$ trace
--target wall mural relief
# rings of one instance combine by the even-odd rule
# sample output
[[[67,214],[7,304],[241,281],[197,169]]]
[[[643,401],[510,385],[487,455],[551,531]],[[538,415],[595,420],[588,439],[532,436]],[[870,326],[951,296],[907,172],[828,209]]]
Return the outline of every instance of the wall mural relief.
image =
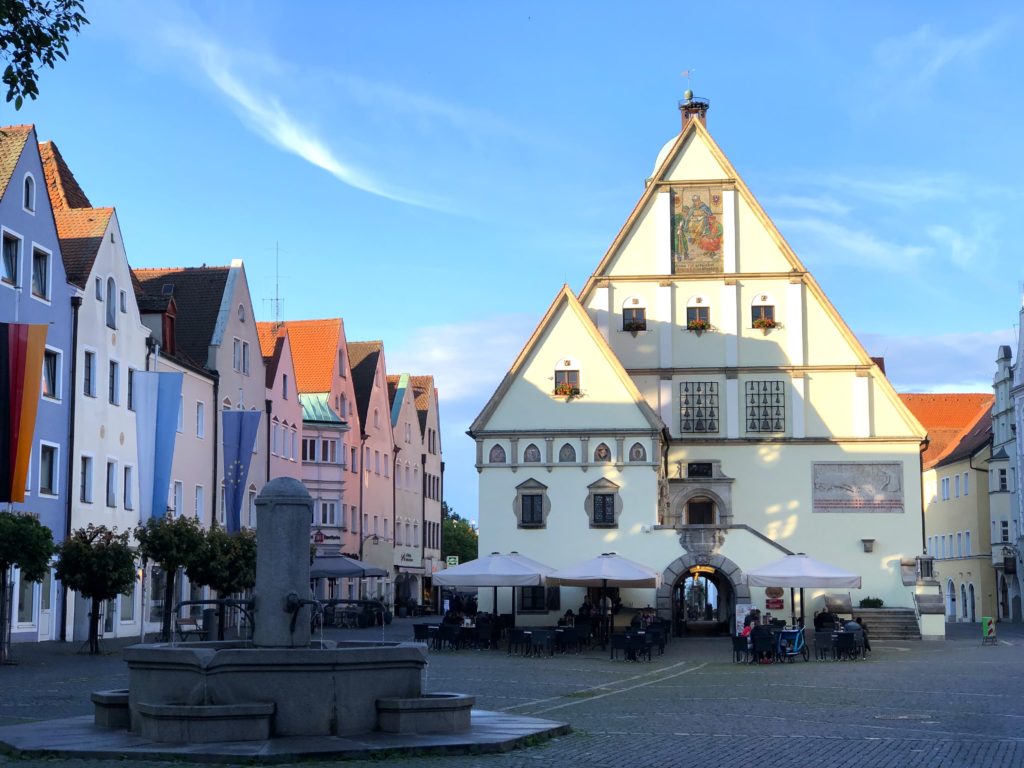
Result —
[[[813,464],[813,512],[904,512],[903,471],[902,464],[898,462],[886,463],[829,462]]]
[[[721,185],[701,185],[697,186],[681,186],[671,188],[671,212],[673,273],[721,273],[723,266],[722,242],[723,238],[722,212],[723,198]]]

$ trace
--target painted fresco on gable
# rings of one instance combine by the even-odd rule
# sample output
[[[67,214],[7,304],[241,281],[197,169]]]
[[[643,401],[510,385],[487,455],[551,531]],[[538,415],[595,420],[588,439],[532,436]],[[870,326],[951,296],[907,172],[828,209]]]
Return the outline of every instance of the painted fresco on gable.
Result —
[[[722,185],[672,186],[671,195],[672,256],[673,273],[717,273],[722,271],[723,265],[722,243],[723,239],[722,215],[723,211]]]

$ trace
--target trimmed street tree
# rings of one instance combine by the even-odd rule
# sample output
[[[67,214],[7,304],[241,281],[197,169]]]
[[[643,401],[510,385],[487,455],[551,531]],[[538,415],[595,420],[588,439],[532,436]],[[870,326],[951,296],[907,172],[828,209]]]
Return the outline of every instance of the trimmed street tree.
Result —
[[[12,566],[20,569],[21,578],[33,582],[43,581],[49,567],[50,558],[54,550],[52,531],[41,523],[35,515],[2,511],[0,515],[0,663],[8,661],[9,651],[7,642],[8,638],[10,600],[8,593],[12,584],[10,578]]]
[[[57,547],[58,558],[56,574],[66,588],[72,589],[91,601],[89,620],[89,646],[91,655],[99,654],[98,627],[101,603],[115,598],[119,595],[129,593],[135,582],[136,570],[135,556],[129,544],[130,538],[129,532],[118,533],[105,527],[91,524],[86,528],[73,531],[71,535]]]
[[[171,642],[171,620],[175,589],[175,578],[178,569],[189,566],[203,547],[204,534],[196,518],[185,516],[177,518],[167,516],[158,518],[151,518],[135,529],[135,537],[139,544],[139,552],[144,560],[149,560],[159,565],[163,570],[166,579],[162,623],[162,635],[164,642]]]
[[[216,591],[219,598],[224,598],[255,586],[256,564],[256,536],[253,530],[244,530],[231,535],[214,521],[213,526],[206,533],[197,557],[188,566],[186,572],[192,583],[207,586]],[[218,640],[224,640],[225,607],[222,603],[218,608]]]

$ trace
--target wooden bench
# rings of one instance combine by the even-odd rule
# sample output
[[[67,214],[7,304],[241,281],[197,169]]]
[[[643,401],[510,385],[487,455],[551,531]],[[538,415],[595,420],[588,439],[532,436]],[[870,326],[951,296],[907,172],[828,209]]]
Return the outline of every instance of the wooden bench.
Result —
[[[200,640],[203,639],[203,629],[200,623],[194,618],[188,617],[184,618],[179,618],[175,619],[175,630],[180,641],[186,641],[193,636]]]

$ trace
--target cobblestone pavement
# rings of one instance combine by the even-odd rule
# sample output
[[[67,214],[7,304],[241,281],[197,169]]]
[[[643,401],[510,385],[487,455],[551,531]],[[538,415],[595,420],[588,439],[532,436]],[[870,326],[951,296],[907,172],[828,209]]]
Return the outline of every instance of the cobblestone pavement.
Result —
[[[1019,688],[1024,675],[1024,626],[999,625],[1000,643],[993,647],[981,647],[979,626],[950,626],[947,641],[938,643],[877,644],[870,659],[857,662],[800,662],[767,666],[733,665],[728,639],[676,639],[651,663],[612,662],[601,651],[550,658],[513,658],[500,651],[430,652],[425,688],[474,694],[479,707],[570,722],[575,731],[570,735],[506,754],[485,756],[402,758],[347,762],[345,766],[420,766],[516,768],[546,764],[598,768],[636,764],[655,766],[737,766],[760,762],[775,766],[931,768],[961,767],[1016,768],[1024,764],[1024,703]],[[0,725],[90,713],[89,691],[126,686],[126,669],[116,648],[100,659],[78,655],[73,645],[45,644],[15,647],[19,665],[0,668]],[[411,620],[399,620],[385,629],[330,631],[328,637],[406,639],[412,636]],[[21,760],[0,756],[0,768],[64,765],[86,768],[108,768],[125,762]]]

